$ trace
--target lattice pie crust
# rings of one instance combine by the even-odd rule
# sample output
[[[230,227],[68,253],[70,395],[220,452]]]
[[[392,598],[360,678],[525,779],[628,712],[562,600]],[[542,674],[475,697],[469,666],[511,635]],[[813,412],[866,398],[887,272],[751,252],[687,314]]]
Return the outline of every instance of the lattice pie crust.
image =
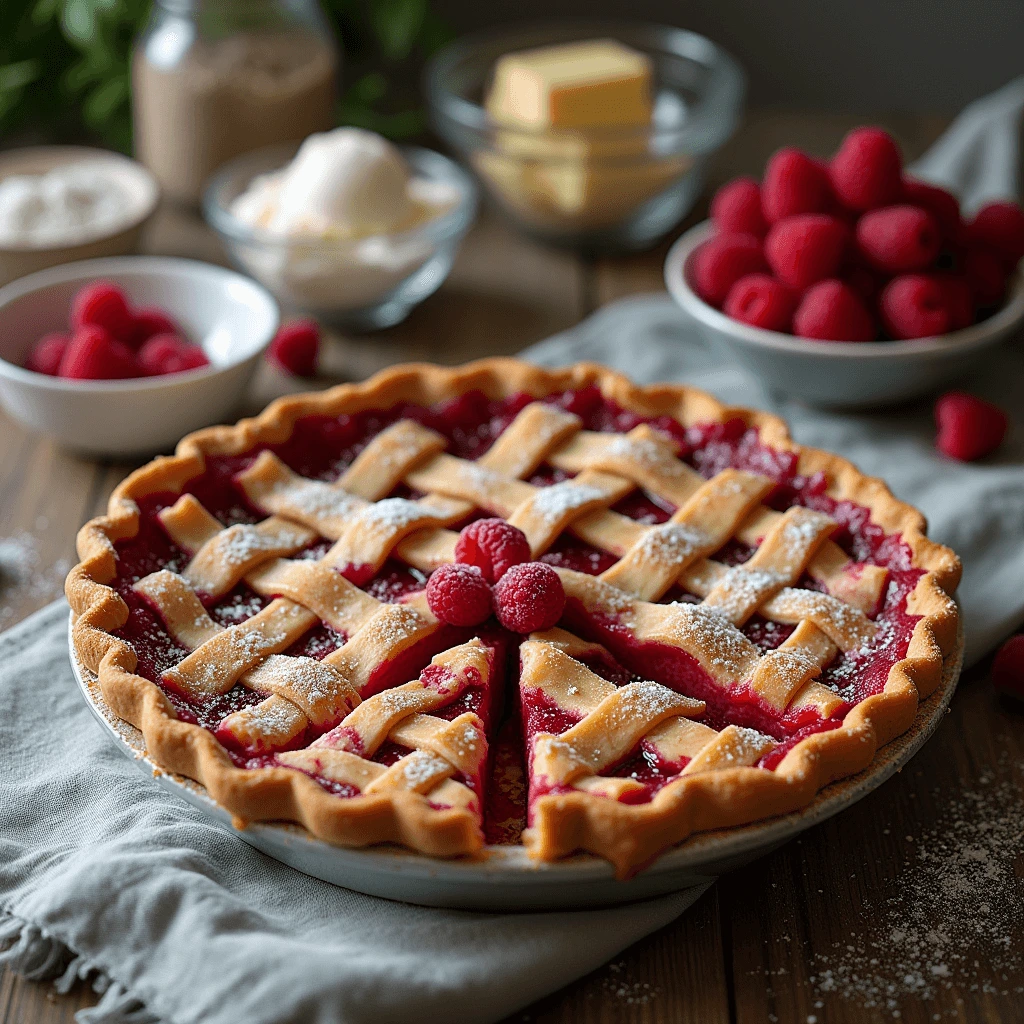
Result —
[[[179,718],[158,686],[137,674],[134,648],[114,634],[128,619],[127,605],[109,585],[117,570],[114,544],[139,530],[138,498],[182,487],[204,470],[204,456],[244,454],[258,444],[284,442],[299,418],[386,409],[404,402],[430,406],[478,389],[493,400],[525,392],[536,398],[593,385],[617,405],[647,417],[669,415],[685,427],[740,418],[775,450],[797,452],[801,474],[825,473],[830,496],[868,507],[872,522],[903,539],[922,574],[906,603],[918,620],[906,656],[891,668],[883,690],[850,708],[838,729],[812,734],[793,745],[772,771],[753,766],[780,741],[735,724],[719,730],[695,720],[706,705],[653,680],[613,684],[586,666],[603,648],[561,628],[526,638],[520,648],[520,686],[569,715],[570,729],[531,736],[532,778],[545,780],[524,838],[533,856],[548,861],[582,848],[609,858],[624,876],[695,831],[736,825],[801,808],[824,784],[866,768],[879,747],[911,726],[920,698],[935,688],[956,635],[959,562],[951,551],[926,539],[922,515],[839,457],[793,444],[782,421],[762,413],[725,407],[706,394],[682,386],[639,387],[601,366],[585,364],[550,372],[513,360],[487,360],[452,370],[418,364],[394,368],[363,383],[276,401],[259,418],[189,434],[171,457],[159,458],[127,477],[110,498],[108,514],[83,526],[78,538],[80,561],[68,578],[76,652],[97,675],[105,698],[116,713],[142,730],[151,756],[165,768],[201,781],[242,827],[250,820],[289,819],[332,844],[394,842],[437,856],[478,854],[483,846],[480,798],[489,745],[482,722],[472,711],[447,719],[430,714],[472,686],[486,686],[495,670],[493,649],[474,639],[438,653],[417,679],[367,696],[375,672],[439,631],[421,592],[399,603],[381,603],[335,571],[345,565],[367,580],[391,557],[425,573],[454,557],[455,525],[478,508],[521,527],[538,557],[565,531],[618,558],[600,577],[559,568],[570,603],[587,615],[616,622],[633,640],[683,650],[722,688],[745,681],[759,700],[782,715],[814,709],[827,719],[843,701],[815,678],[836,655],[870,643],[887,570],[853,562],[830,538],[836,522],[802,505],[778,513],[761,504],[774,482],[755,473],[727,468],[708,480],[678,458],[670,440],[646,424],[624,434],[587,432],[576,417],[550,404],[529,403],[477,462],[446,454],[446,438],[412,420],[400,419],[377,435],[335,483],[305,479],[266,449],[237,477],[250,503],[268,516],[262,522],[225,527],[188,492],[159,514],[162,526],[191,559],[181,573],[160,569],[134,584],[188,655],[165,674],[174,687],[198,701],[224,694],[239,682],[263,699],[225,718],[217,733],[245,751],[275,753],[271,767],[238,768],[213,733]],[[609,771],[640,744],[659,758],[686,766],[646,802],[629,801],[640,783]],[[196,594],[217,599],[242,581],[271,602],[236,626],[218,626]],[[667,523],[646,526],[609,508],[639,486],[677,508]],[[319,622],[348,638],[322,660],[281,653]],[[796,627],[779,648],[762,653],[739,629],[754,614]],[[757,547],[749,560],[731,568],[710,558],[732,539]],[[573,476],[547,487],[524,482],[544,463]],[[371,759],[385,742],[409,751],[389,766]],[[320,537],[332,543],[320,560],[291,558]],[[699,603],[658,603],[675,584],[701,599]],[[314,780],[313,775],[358,791],[342,799]],[[389,497],[400,484],[422,498]],[[806,573],[820,590],[796,587]]]

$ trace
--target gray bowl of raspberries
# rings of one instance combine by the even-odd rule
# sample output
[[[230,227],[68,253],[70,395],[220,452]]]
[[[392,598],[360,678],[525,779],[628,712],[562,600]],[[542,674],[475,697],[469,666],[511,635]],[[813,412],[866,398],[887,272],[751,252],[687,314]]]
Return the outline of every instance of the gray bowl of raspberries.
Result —
[[[1024,322],[1024,213],[1016,203],[990,203],[965,222],[955,195],[904,174],[897,144],[881,129],[859,128],[849,134],[831,161],[819,161],[795,149],[781,149],[768,162],[762,182],[740,177],[721,188],[712,201],[711,219],[681,235],[668,254],[664,273],[668,290],[711,341],[724,347],[759,376],[769,390],[825,407],[866,407],[892,403],[935,390],[973,365],[979,352],[1006,338]]]

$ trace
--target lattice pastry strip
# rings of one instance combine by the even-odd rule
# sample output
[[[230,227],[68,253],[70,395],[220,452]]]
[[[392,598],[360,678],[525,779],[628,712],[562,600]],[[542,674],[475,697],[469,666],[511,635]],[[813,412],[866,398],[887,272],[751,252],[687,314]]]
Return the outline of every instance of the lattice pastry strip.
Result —
[[[706,483],[702,476],[675,456],[675,448],[671,440],[648,425],[642,425],[625,435],[581,431],[569,443],[551,455],[549,461],[558,468],[571,472],[595,469],[625,477],[647,490],[681,507]],[[852,561],[836,544],[829,542],[820,546],[807,568],[810,575],[837,596],[864,612],[872,612],[877,604],[888,574],[882,567],[861,565],[852,573]],[[621,557],[641,542],[645,529],[642,525],[611,512],[579,518],[572,526],[572,532],[588,542]],[[762,506],[751,509],[745,520],[738,524],[733,536],[744,544],[758,546],[782,514]]]
[[[817,548],[829,537],[836,527],[835,522],[823,514],[795,505],[775,522],[757,550],[747,561],[730,569],[718,580],[704,599],[704,605],[714,609],[735,624],[741,625],[777,592],[799,580]]]
[[[454,774],[461,774],[478,789],[481,766],[486,762],[487,742],[481,720],[469,711],[449,721],[425,713],[452,703],[469,687],[486,685],[490,682],[492,653],[476,639],[437,655],[418,680],[385,691],[367,699],[330,732],[303,750],[278,754],[280,763],[315,773],[333,781],[346,783],[369,795],[400,788],[430,796],[433,803],[468,807],[473,801],[471,788],[450,781]],[[386,739],[412,751],[388,767],[369,761]]]
[[[252,570],[268,559],[294,553],[312,542],[317,537],[311,530],[274,516],[255,524],[237,524],[226,528],[208,512],[192,494],[184,494],[173,506],[161,510],[158,517],[172,539],[193,556],[182,574],[194,588],[213,599],[223,596]]]
[[[804,706],[815,706],[825,718],[839,708],[843,702],[835,693],[813,680],[835,653],[834,646],[817,643],[801,651],[806,657],[791,657],[796,644],[791,644],[784,656],[770,650],[765,654],[726,618],[702,604],[656,604],[631,598],[606,582],[579,572],[557,568],[568,596],[578,601],[589,614],[614,622],[626,629],[640,643],[651,642],[684,650],[719,685],[725,688],[760,678],[773,680],[769,688],[772,693],[789,692]],[[831,601],[844,610],[841,615],[848,620],[860,615],[864,629],[860,636],[873,636],[873,626],[862,614],[825,595],[813,594],[825,604]]]
[[[718,550],[726,544],[749,512],[774,486],[765,478],[729,468],[702,484],[665,524],[649,528],[615,565],[602,574],[602,579],[641,599],[654,600],[662,596],[693,562]]]
[[[269,697],[266,701],[228,716],[220,726],[243,746],[264,749],[286,745],[311,725],[319,729],[332,723],[351,706],[350,694],[362,692],[381,663],[393,658],[438,628],[421,598],[417,605],[384,605],[358,590],[322,563],[290,562],[272,556],[249,574],[255,590],[265,594],[289,592],[311,607],[285,596],[276,598],[261,612],[242,623],[210,635],[211,621],[204,624],[206,637],[193,631],[179,641],[201,640],[191,654],[164,674],[171,684],[199,699],[225,692],[238,681]],[[288,658],[266,662],[268,657],[286,649],[322,618],[351,639],[311,668],[307,659]],[[168,516],[164,524],[177,542],[201,540],[202,549],[214,549],[224,529],[189,495],[184,520],[190,531],[186,536],[173,534],[182,517]],[[180,618],[181,587],[174,588],[173,606],[163,607],[172,596],[166,585],[148,587],[141,581],[143,591],[173,629],[167,616]],[[203,535],[190,524],[205,523]]]
[[[773,739],[749,729],[730,726],[720,733],[685,716],[701,714],[704,704],[686,698],[657,683],[643,682],[618,687],[601,678],[553,644],[532,640],[521,646],[521,689],[541,691],[549,701],[580,718],[578,722],[560,735],[537,733],[532,740],[532,771],[535,781],[551,786],[567,785],[616,798],[643,786],[629,778],[601,778],[600,772],[625,758],[641,741],[668,763],[688,762],[682,772],[708,771],[754,764],[776,744]]]

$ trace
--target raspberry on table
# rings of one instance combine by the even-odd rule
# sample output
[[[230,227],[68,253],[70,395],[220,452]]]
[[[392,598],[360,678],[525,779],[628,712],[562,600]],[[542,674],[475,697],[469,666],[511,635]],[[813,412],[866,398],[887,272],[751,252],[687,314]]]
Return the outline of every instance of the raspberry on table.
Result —
[[[849,285],[837,279],[826,279],[815,284],[804,293],[793,319],[794,333],[798,336],[820,340],[857,342],[874,340],[876,333],[874,321],[860,298]]]
[[[153,336],[143,344],[138,354],[139,363],[146,375],[161,375],[180,372],[209,365],[209,360],[200,346],[185,341],[176,334],[165,333]]]
[[[987,247],[973,244],[966,252],[963,262],[963,272],[973,292],[976,304],[980,307],[994,306],[1002,302],[1005,296],[1007,278],[1002,261],[996,253]]]
[[[440,565],[429,577],[426,587],[426,595],[429,608],[440,622],[455,626],[472,626],[480,624],[490,616],[492,608],[492,590],[478,566],[454,563]]]
[[[66,350],[71,340],[68,335],[60,333],[48,333],[38,340],[31,350],[25,362],[25,368],[38,373],[54,376],[58,374],[61,361]]]
[[[904,175],[902,179],[903,194],[902,202],[919,207],[932,214],[938,225],[943,239],[949,241],[959,240],[963,227],[958,199],[947,190],[923,181]]]
[[[73,332],[86,325],[94,325],[104,328],[113,338],[126,343],[132,335],[133,317],[124,293],[118,286],[109,281],[99,280],[79,290],[72,300],[71,311],[71,325]]]
[[[901,156],[897,145],[889,134],[878,128],[863,127],[851,131],[845,138],[829,165],[829,175],[832,187],[839,200],[850,209],[865,211],[897,203],[902,192],[901,173]]]
[[[753,235],[738,233],[723,233],[714,236],[701,244],[692,254],[689,271],[694,289],[702,300],[717,308],[722,306],[732,286],[740,277],[767,269],[760,240]]]
[[[268,355],[278,366],[286,372],[301,377],[315,377],[320,344],[320,331],[318,325],[312,320],[303,319],[294,321],[281,327],[269,346]]]
[[[494,608],[499,622],[510,631],[523,634],[551,628],[559,621],[564,609],[566,598],[562,582],[556,570],[545,563],[529,562],[511,567],[494,587]]]
[[[951,316],[941,284],[932,274],[908,274],[893,278],[884,288],[879,301],[879,311],[886,331],[895,339],[910,339],[939,336],[948,332],[951,324]]]
[[[769,228],[763,212],[760,185],[751,177],[740,177],[729,182],[718,189],[711,203],[710,212],[711,218],[721,232],[747,233],[762,238]]]
[[[514,565],[530,561],[532,554],[526,535],[520,529],[500,518],[487,518],[470,523],[461,532],[455,547],[455,558],[458,563],[477,566],[489,582],[495,583]]]
[[[820,280],[834,276],[842,265],[850,237],[847,227],[837,218],[823,214],[803,214],[786,218],[774,224],[765,240],[765,254],[768,262],[777,277],[785,284],[801,290]]]
[[[895,205],[871,211],[860,217],[856,229],[856,241],[859,252],[870,265],[889,274],[901,274],[925,269],[933,265],[941,246],[941,233],[936,219],[926,210],[910,205]]]
[[[797,297],[793,290],[769,274],[751,274],[739,279],[730,290],[723,308],[726,314],[736,320],[771,331],[790,332],[793,316],[797,303]]]
[[[1020,701],[1024,701],[1024,634],[1018,634],[1011,637],[1000,647],[993,661],[991,673],[993,685],[997,691]]]
[[[791,216],[826,212],[831,204],[832,194],[826,169],[806,154],[794,148],[785,148],[776,152],[767,163],[761,188],[761,203],[765,218],[771,224]]]
[[[97,380],[130,378],[139,376],[140,368],[135,355],[127,345],[113,337],[105,328],[94,324],[86,324],[76,330],[64,353],[59,368],[59,376],[72,379]]]
[[[938,397],[935,406],[935,417],[938,429],[935,446],[946,455],[960,461],[973,461],[992,453],[1002,442],[1008,426],[1007,416],[998,406],[965,392],[953,391]]]
[[[1011,202],[994,202],[982,207],[966,227],[967,241],[986,246],[993,251],[1003,262],[1007,270],[1012,270],[1024,256],[1024,212],[1018,204]]]

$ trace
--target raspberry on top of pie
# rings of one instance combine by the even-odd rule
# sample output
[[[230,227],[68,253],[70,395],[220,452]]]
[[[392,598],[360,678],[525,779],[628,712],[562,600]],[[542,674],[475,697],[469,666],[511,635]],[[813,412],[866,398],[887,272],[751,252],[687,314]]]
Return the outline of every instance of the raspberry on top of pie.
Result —
[[[924,537],[921,516],[839,458],[793,445],[778,419],[720,404],[681,385],[641,389],[600,366],[544,371],[513,360],[490,360],[457,370],[420,366],[391,370],[365,384],[276,402],[260,419],[190,435],[174,455],[136,471],[113,495],[109,515],[85,526],[78,541],[82,562],[69,578],[77,650],[115,711],[141,728],[156,761],[202,782],[239,821],[280,818],[299,821],[322,839],[353,846],[390,840],[436,856],[465,854],[520,834],[538,858],[552,859],[582,848],[609,858],[623,876],[696,830],[738,824],[801,807],[827,782],[866,767],[878,746],[907,728],[955,644],[957,557]]]

